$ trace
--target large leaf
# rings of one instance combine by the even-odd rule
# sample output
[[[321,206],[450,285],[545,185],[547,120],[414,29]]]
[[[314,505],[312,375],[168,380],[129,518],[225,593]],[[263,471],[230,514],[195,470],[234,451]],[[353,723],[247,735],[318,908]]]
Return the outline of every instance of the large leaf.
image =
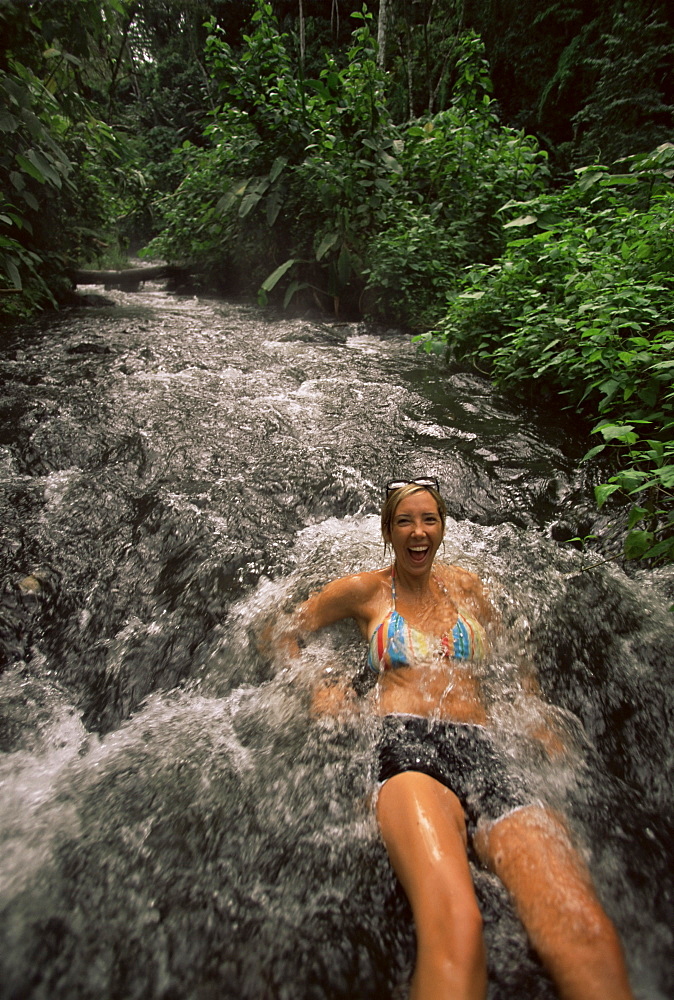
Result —
[[[585,454],[581,460],[583,462],[587,461],[594,457],[605,449],[606,446],[603,443],[592,448]]]
[[[291,258],[275,269],[265,280],[261,285],[261,289],[266,292],[271,291],[283,276],[296,262],[296,258]]]
[[[255,191],[250,192],[243,198],[239,207],[238,214],[240,218],[245,218],[260,201],[262,198],[262,194]]]
[[[18,153],[14,156],[17,162],[24,172],[42,184],[46,184],[46,178],[42,172],[37,167],[21,154]]]
[[[285,309],[288,305],[298,290],[308,287],[307,282],[300,282],[296,280],[293,280],[286,291],[283,302],[283,308]]]
[[[320,261],[327,252],[336,244],[339,239],[339,233],[330,233],[324,236],[316,252],[316,260]]]
[[[15,132],[19,125],[19,120],[13,115],[4,109],[0,111],[0,131],[5,132]]]
[[[628,533],[625,539],[623,553],[626,559],[635,559],[642,558],[653,545],[654,539],[653,533],[645,530],[634,529]]]
[[[269,177],[258,178],[252,187],[248,191],[242,200],[239,209],[238,214],[240,218],[244,218],[255,208],[262,198],[269,186]]]
[[[267,200],[266,211],[266,215],[267,223],[270,227],[274,225],[278,216],[284,201],[285,193],[282,187],[276,187],[271,192]]]
[[[6,271],[14,287],[19,290],[22,290],[22,280],[18,269],[15,263],[11,259],[6,261],[5,265]]]
[[[281,173],[287,164],[289,158],[282,156],[278,156],[272,165],[269,176],[269,181],[273,184]]]
[[[222,195],[216,204],[215,208],[217,212],[224,214],[238,201],[242,198],[248,186],[253,180],[253,178],[248,178],[244,180],[236,182]]]
[[[386,167],[392,172],[396,174],[402,175],[403,171],[402,165],[393,157],[389,154],[381,150],[380,155]]]
[[[341,285],[345,286],[350,279],[352,270],[351,261],[351,257],[346,247],[342,246],[337,263],[337,271]]]
[[[595,184],[602,178],[606,176],[605,170],[595,171],[587,170],[578,181],[578,186],[581,191],[585,191]]]
[[[52,165],[42,153],[35,149],[30,149],[26,152],[26,156],[30,161],[43,175],[49,183],[58,188],[61,188],[62,182],[62,178]]]
[[[615,484],[601,484],[594,487],[595,500],[599,508],[601,508],[608,498],[608,497],[621,488]]]
[[[630,424],[606,424],[596,429],[602,433],[602,435],[606,441],[617,439],[629,443],[633,443],[638,439],[634,433],[634,426]]]
[[[522,227],[534,224],[537,220],[537,216],[531,215],[524,216],[521,216],[507,223],[502,227],[505,229]]]

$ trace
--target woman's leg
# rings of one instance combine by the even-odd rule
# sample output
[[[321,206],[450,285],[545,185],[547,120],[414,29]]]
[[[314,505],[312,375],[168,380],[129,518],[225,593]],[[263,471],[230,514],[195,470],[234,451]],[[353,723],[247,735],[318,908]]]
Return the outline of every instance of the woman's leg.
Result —
[[[396,775],[384,783],[377,800],[377,818],[392,865],[406,893],[413,911],[417,940],[417,960],[412,983],[411,1000],[483,1000],[486,994],[486,969],[481,917],[475,895],[466,852],[466,835],[463,810],[456,796],[447,788],[428,775],[411,771]]]
[[[475,845],[484,862],[497,874],[513,897],[520,917],[538,954],[554,980],[562,1000],[633,1000],[621,947],[616,931],[597,898],[586,866],[572,844],[566,827],[558,816],[544,808],[530,807],[509,814],[475,836]]]

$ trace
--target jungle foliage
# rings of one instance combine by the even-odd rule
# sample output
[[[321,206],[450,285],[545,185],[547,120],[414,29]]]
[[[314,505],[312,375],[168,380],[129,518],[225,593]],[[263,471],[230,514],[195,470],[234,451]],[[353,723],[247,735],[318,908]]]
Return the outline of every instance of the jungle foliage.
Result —
[[[365,306],[376,315],[422,329],[438,317],[462,267],[479,260],[491,259],[504,243],[496,209],[507,199],[529,197],[543,189],[548,178],[547,159],[532,138],[501,125],[489,94],[491,85],[481,40],[471,31],[464,32],[457,55],[451,105],[444,112],[399,126],[393,123],[386,101],[386,76],[377,65],[372,14],[356,11],[350,47],[337,57],[328,52],[316,79],[297,74],[290,35],[280,32],[270,3],[257,0],[251,31],[236,54],[214,22],[206,47],[208,65],[223,100],[208,129],[212,146],[202,150],[184,144],[182,154],[190,167],[179,189],[165,200],[165,228],[146,251],[152,255],[198,259],[212,277],[234,275],[237,284],[252,276],[264,303],[270,294],[282,292],[285,306],[299,293],[310,291],[316,300],[341,312],[357,312]],[[260,262],[267,263],[267,274],[260,275]]]
[[[110,0],[107,4],[84,0],[76,6],[63,0],[30,4],[1,0],[0,29],[5,45],[0,58],[0,131],[5,139],[0,149],[0,273],[3,277],[0,304],[5,320],[29,315],[36,308],[51,304],[71,286],[66,272],[73,264],[95,258],[108,241],[114,240],[116,223],[137,196],[141,179],[123,136],[102,118],[100,102],[94,96],[102,78],[114,79],[119,19],[125,16],[123,0]]]
[[[525,203],[508,202],[502,209],[509,238],[505,253],[494,263],[475,266],[466,272],[461,292],[453,298],[437,330],[417,338],[426,350],[445,352],[488,373],[501,385],[565,400],[567,406],[594,419],[593,433],[601,438],[585,459],[614,451],[612,475],[595,489],[598,505],[622,498],[631,502],[624,553],[627,558],[674,559],[674,326],[671,307],[674,296],[674,189],[674,145],[667,142],[651,153],[628,157],[622,165],[628,172],[612,172],[600,164],[578,169],[575,182],[560,192],[548,192]]]
[[[593,421],[598,441],[587,460],[609,461],[599,504],[630,503],[625,555],[660,560],[674,557],[672,393],[672,127],[674,120],[674,14],[663,0],[585,0],[572,4],[543,0],[392,0],[367,7],[353,0],[59,0],[0,0],[0,133],[0,317],[12,321],[60,300],[69,290],[68,271],[75,266],[115,264],[145,244],[147,254],[190,263],[206,287],[252,295],[281,307],[316,307],[345,316],[365,315],[416,330],[421,346],[487,372],[501,384],[546,393]]]

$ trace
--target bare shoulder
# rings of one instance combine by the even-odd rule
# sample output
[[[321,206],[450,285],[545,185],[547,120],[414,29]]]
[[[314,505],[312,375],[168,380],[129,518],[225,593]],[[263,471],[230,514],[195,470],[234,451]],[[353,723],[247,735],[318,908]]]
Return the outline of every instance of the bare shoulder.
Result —
[[[444,567],[456,585],[470,592],[483,592],[484,586],[480,578],[475,574],[457,565],[451,565]]]
[[[495,611],[489,599],[488,591],[482,580],[475,574],[457,565],[438,564],[438,579],[446,586],[456,603],[465,605],[468,609],[473,611],[484,623],[493,621],[495,617]]]
[[[366,571],[339,578],[329,583],[321,590],[309,597],[299,610],[299,616],[302,626],[311,632],[343,619],[351,617],[360,623],[369,619],[372,604],[381,600],[382,591],[385,586],[385,570]]]
[[[327,584],[323,589],[313,596],[330,600],[336,597],[342,597],[353,600],[359,603],[367,601],[381,590],[384,571],[364,571],[339,578]]]
[[[436,563],[435,567],[435,571],[438,578],[444,585],[448,586],[457,587],[468,592],[483,592],[484,586],[480,578],[475,574],[467,570],[460,566],[452,564]]]

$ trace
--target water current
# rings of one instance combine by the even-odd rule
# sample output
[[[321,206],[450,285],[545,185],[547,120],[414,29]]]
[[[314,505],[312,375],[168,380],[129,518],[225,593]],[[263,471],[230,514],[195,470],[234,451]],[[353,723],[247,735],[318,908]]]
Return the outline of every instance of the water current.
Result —
[[[353,675],[363,662],[362,642],[347,623],[314,638],[294,664],[270,650],[264,636],[279,615],[334,576],[386,564],[376,514],[386,478],[438,475],[450,514],[443,558],[480,574],[504,621],[504,640],[485,667],[484,685],[493,694],[499,738],[553,806],[564,812],[623,940],[639,1000],[674,998],[672,871],[673,650],[671,569],[625,571],[554,540],[561,532],[586,534],[592,527],[591,485],[579,460],[586,445],[569,420],[547,420],[498,395],[478,376],[442,371],[396,332],[312,319],[272,320],[246,305],[171,295],[150,284],[137,294],[114,292],[114,305],[72,310],[11,335],[0,353],[0,515],[2,519],[2,674],[0,678],[0,990],[5,998],[125,1000],[402,1000],[415,956],[411,915],[379,840],[371,806],[374,721],[314,719],[309,710],[312,685],[328,663]],[[499,881],[471,859],[489,947],[489,1000],[554,997]],[[575,748],[570,757],[550,760],[529,737],[537,714],[508,679],[513,655],[528,655]]]

